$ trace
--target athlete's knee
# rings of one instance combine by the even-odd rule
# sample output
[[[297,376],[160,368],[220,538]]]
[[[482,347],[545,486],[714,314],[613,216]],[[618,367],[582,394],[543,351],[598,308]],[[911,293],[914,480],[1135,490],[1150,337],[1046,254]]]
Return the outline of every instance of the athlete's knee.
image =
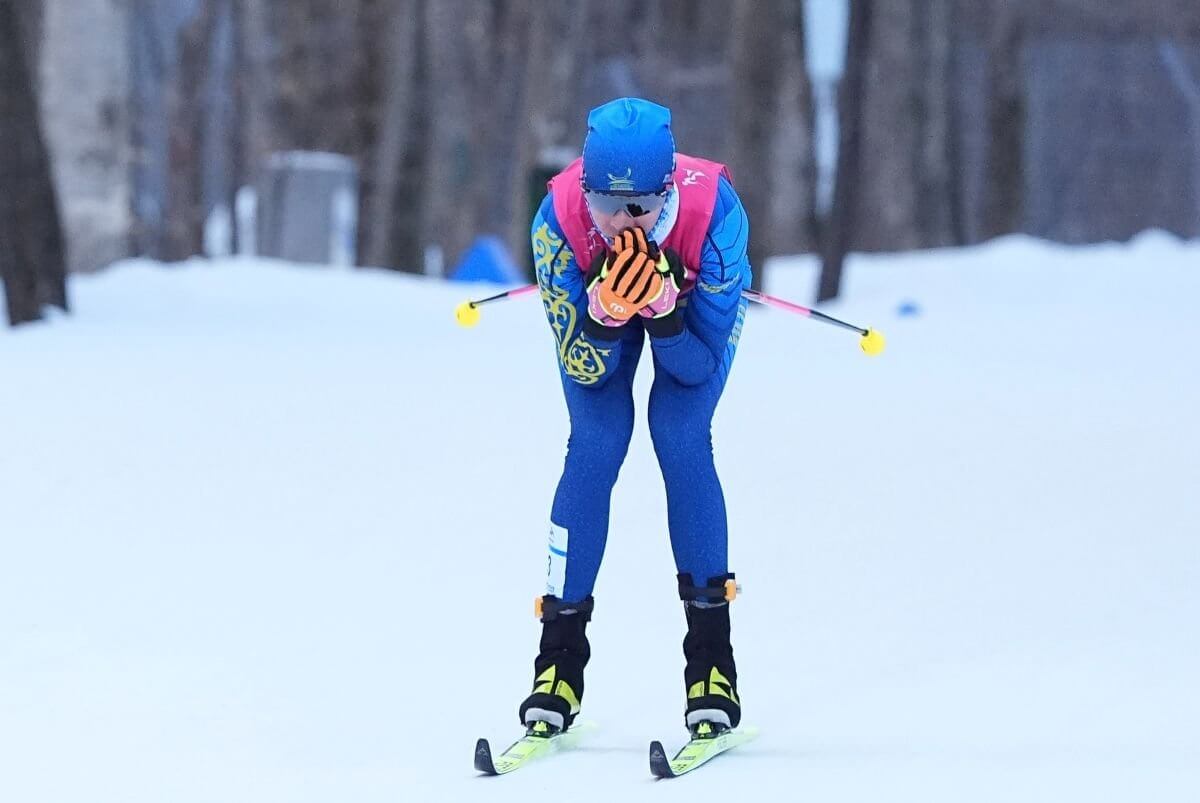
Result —
[[[589,461],[607,463],[615,471],[624,460],[632,437],[634,422],[632,414],[584,416],[573,416],[567,453],[578,457],[586,457]]]
[[[651,437],[660,462],[665,466],[678,458],[687,461],[694,460],[698,454],[711,454],[712,445],[711,436],[712,409],[708,404],[680,402],[679,397],[675,397],[670,404],[664,399],[656,399],[648,411],[648,421]]]

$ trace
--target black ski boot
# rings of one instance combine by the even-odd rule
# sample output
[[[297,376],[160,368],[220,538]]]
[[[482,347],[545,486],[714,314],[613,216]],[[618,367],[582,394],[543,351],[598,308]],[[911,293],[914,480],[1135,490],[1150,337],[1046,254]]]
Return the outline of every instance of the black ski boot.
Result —
[[[539,654],[535,660],[535,678],[532,692],[521,704],[519,711],[521,721],[530,731],[546,735],[567,730],[579,712],[584,689],[584,669],[590,657],[590,648],[585,632],[593,607],[593,599],[590,595],[580,603],[564,603],[556,597],[548,595],[538,599],[537,612],[543,625]]]
[[[708,579],[707,586],[696,587],[690,574],[682,573],[678,575],[680,597],[684,602],[688,631],[683,643],[685,659],[685,683],[687,691],[686,724],[694,737],[712,736],[738,725],[741,718],[740,700],[737,691],[737,674],[730,638],[729,602],[736,596],[737,587],[732,573]]]

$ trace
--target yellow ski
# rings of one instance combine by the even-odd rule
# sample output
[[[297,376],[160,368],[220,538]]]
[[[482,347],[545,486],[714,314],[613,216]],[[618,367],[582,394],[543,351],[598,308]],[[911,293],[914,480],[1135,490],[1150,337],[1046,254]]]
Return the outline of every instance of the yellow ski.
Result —
[[[697,736],[688,741],[672,759],[668,759],[666,752],[661,742],[655,741],[651,742],[649,755],[651,772],[657,778],[674,778],[693,770],[720,754],[754,739],[758,734],[758,729],[751,726],[741,728],[724,730],[712,736]]]
[[[556,731],[545,722],[539,722],[530,726],[525,736],[519,739],[499,755],[493,755],[489,741],[485,738],[480,738],[476,744],[474,760],[474,769],[487,775],[502,775],[513,771],[540,757],[551,754],[562,748],[573,746],[585,732],[595,729],[593,724],[584,722],[577,724],[565,732]]]

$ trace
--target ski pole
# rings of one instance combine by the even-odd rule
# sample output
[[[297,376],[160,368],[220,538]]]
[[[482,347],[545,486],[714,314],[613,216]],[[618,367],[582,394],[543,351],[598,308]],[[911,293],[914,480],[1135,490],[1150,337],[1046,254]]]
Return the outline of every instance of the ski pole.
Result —
[[[751,289],[742,291],[742,296],[750,301],[789,312],[855,332],[861,336],[860,346],[865,353],[872,356],[879,354],[885,349],[886,341],[882,334],[875,330],[856,326],[816,310]]]
[[[536,291],[538,288],[538,284],[530,284],[478,300],[468,300],[463,302],[456,307],[455,316],[458,323],[465,328],[472,328],[479,322],[480,314],[478,307],[490,303],[520,296]]]
[[[877,355],[885,349],[886,341],[881,333],[873,329],[859,327],[810,308],[754,290],[742,290],[742,297],[752,302],[779,309],[854,332],[860,335],[860,346],[865,353],[872,356]],[[479,306],[520,296],[536,291],[539,285],[531,284],[481,299],[464,301],[455,310],[455,318],[461,326],[468,328],[475,326],[480,320]]]

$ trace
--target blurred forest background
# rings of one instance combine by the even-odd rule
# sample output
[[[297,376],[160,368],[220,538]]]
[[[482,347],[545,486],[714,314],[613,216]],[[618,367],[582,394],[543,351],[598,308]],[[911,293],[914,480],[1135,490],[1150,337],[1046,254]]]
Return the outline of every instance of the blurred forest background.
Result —
[[[573,0],[0,0],[0,259],[10,323],[37,319],[43,304],[67,307],[65,273],[92,270],[132,254],[173,261],[227,246],[212,243],[212,221],[232,218],[238,188],[260,184],[271,153],[299,150],[343,154],[358,167],[355,263],[426,272],[431,252],[451,266],[481,233],[495,235],[524,263],[530,215],[550,175],[579,153],[588,109],[614,97],[639,94],[671,106],[679,150],[727,162],[751,216],[755,264],[773,255],[821,251],[827,258],[818,298],[835,296],[846,250],[902,250],[970,244],[1015,231],[1072,244],[1125,238],[1153,226],[1190,238],[1200,234],[1200,2],[1185,0]],[[811,61],[814,20],[842,5],[845,69],[818,69]]]

